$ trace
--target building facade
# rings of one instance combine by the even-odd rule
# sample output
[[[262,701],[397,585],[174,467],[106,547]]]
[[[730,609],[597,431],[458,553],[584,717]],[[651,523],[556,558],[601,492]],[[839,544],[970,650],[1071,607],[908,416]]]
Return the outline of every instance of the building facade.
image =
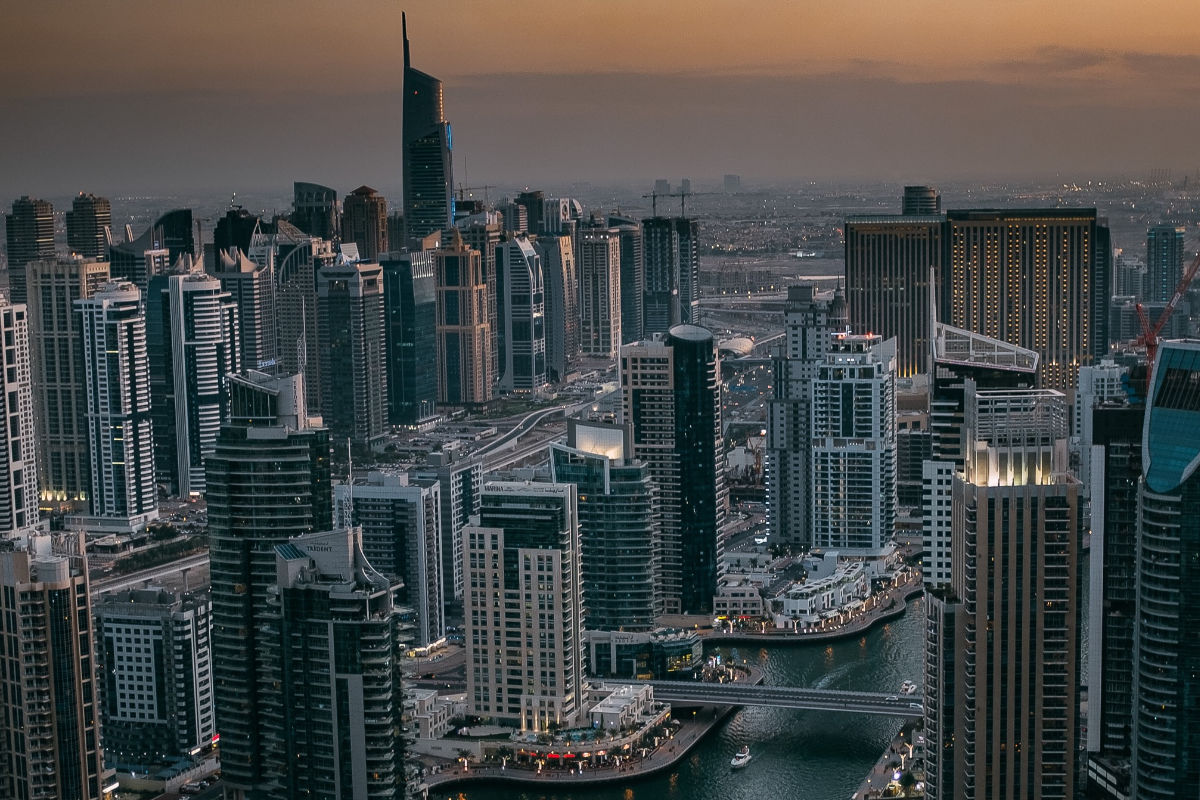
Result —
[[[6,216],[6,233],[8,276],[8,294],[10,302],[21,305],[27,302],[26,276],[25,269],[29,262],[38,259],[51,259],[55,258],[54,233],[54,213],[52,203],[24,196],[12,202],[12,212]]]
[[[644,270],[643,323],[645,336],[666,332],[674,324],[698,324],[700,288],[699,271],[698,227],[696,222],[682,217],[654,217],[642,220]]]
[[[442,583],[445,603],[461,602],[463,594],[462,528],[479,512],[481,491],[483,484],[483,465],[480,459],[466,456],[452,449],[431,454],[426,465],[412,470],[409,475],[418,480],[433,479],[439,483],[441,503],[441,560],[443,572]]]
[[[431,422],[436,416],[438,370],[436,325],[437,293],[433,255],[426,251],[388,253],[380,262],[383,271],[387,375],[388,422],[393,425],[418,426]]]
[[[504,293],[502,312],[498,310],[498,321],[501,326],[499,390],[509,392],[537,392],[547,384],[545,290],[541,258],[527,237],[512,237],[496,247],[497,270]]]
[[[275,248],[270,245],[271,235],[254,234],[248,251],[228,250],[217,252],[212,276],[219,280],[224,291],[228,293],[237,309],[240,347],[240,363],[247,369],[272,369],[278,362]]]
[[[71,210],[66,213],[67,244],[70,251],[86,259],[107,260],[112,221],[110,201],[106,198],[80,192],[74,199]]]
[[[1147,230],[1147,246],[1146,269],[1149,286],[1145,299],[1154,302],[1166,302],[1170,300],[1183,276],[1185,257],[1185,227],[1171,225],[1154,225]]]
[[[584,356],[606,359],[615,357],[621,346],[621,289],[620,285],[621,251],[620,235],[615,231],[605,228],[585,228],[580,235],[578,264],[580,297],[580,337],[581,351]]]
[[[403,130],[402,135],[404,214],[408,239],[420,239],[431,233],[451,227],[454,223],[454,212],[451,128],[444,115],[443,87],[441,81],[412,67],[405,20],[403,34],[404,76]]]
[[[487,291],[480,253],[457,239],[449,247],[436,251],[434,256],[437,281],[437,317],[436,321],[438,380],[438,403],[448,405],[476,405],[488,402],[492,397],[493,374],[492,335],[488,322]]]
[[[6,423],[0,431],[0,445],[5,456],[0,469],[0,536],[29,530],[39,524],[38,463],[39,442],[36,438],[33,371],[30,360],[29,324],[25,304],[10,304],[4,295],[0,293],[0,332],[3,336],[3,343],[0,347],[0,388],[3,392],[0,401]]]
[[[544,234],[537,237],[535,244],[542,261],[545,293],[546,354],[548,379],[555,382],[563,381],[579,358],[580,344],[579,291],[573,240],[569,234]]]
[[[387,199],[376,190],[367,186],[361,186],[346,195],[343,204],[341,242],[357,244],[360,258],[367,261],[376,261],[389,250],[387,223]]]
[[[326,186],[308,182],[294,182],[293,197],[293,209],[290,219],[292,224],[306,235],[327,240],[336,239],[340,231],[339,209],[336,190]]]

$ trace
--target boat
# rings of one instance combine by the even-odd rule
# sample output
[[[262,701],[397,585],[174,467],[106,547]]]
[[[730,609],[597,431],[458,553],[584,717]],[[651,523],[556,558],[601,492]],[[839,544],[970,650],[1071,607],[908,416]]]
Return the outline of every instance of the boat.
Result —
[[[743,746],[731,760],[730,765],[732,769],[739,769],[745,767],[750,761],[752,757],[749,750],[748,746]]]
[[[901,685],[900,693],[904,695],[909,695],[914,694],[917,690],[917,686],[913,681],[907,680]]]

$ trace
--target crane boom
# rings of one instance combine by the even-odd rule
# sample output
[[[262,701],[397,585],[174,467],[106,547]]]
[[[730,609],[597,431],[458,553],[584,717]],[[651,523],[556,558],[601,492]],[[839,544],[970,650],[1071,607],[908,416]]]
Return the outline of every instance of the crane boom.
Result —
[[[1147,381],[1152,372],[1158,347],[1160,334],[1188,289],[1200,266],[1200,254],[1198,254],[1189,265],[1177,286],[1173,294],[1155,323],[1151,325],[1141,303],[1136,304],[1136,309],[1143,334],[1138,338],[1138,343],[1146,345],[1148,366]]]

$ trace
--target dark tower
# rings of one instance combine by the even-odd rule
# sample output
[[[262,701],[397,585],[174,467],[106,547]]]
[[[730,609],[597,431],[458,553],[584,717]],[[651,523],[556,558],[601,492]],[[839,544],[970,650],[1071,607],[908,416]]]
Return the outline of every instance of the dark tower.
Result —
[[[404,58],[403,159],[404,213],[408,239],[419,238],[454,225],[454,202],[452,194],[451,129],[444,116],[442,82],[437,79],[411,67],[409,41],[407,36],[406,19],[402,14]]]
[[[72,210],[66,213],[66,223],[68,246],[71,251],[89,259],[108,260],[108,242],[111,229],[111,205],[109,199],[89,194],[80,193],[73,201]]]
[[[24,196],[12,202],[12,213],[7,216],[7,243],[9,299],[12,304],[25,303],[27,299],[26,284],[26,264],[36,259],[53,258],[55,253],[53,207],[49,202]]]

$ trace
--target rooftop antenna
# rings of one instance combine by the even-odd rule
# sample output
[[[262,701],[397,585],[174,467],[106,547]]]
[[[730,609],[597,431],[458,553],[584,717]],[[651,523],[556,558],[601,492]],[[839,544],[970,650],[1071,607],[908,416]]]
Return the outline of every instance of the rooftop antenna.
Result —
[[[338,525],[340,527],[348,528],[352,526],[353,514],[353,466],[351,444],[349,436],[346,441],[347,445],[348,466],[347,481],[347,490],[343,497],[343,501],[339,504],[338,513],[339,518]]]

